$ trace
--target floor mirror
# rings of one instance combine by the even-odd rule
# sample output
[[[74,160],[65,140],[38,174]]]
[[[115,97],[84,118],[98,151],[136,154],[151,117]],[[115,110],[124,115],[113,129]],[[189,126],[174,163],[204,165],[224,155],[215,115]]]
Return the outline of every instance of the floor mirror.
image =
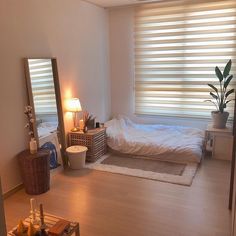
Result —
[[[35,118],[34,129],[35,137],[39,147],[48,148],[53,151],[54,156],[52,157],[55,159],[50,158],[50,165],[51,169],[55,168],[60,165],[66,166],[66,161],[64,153],[65,151],[65,138],[64,123],[63,118],[61,97],[59,80],[58,75],[57,62],[55,58],[25,58],[24,61],[25,73],[28,96],[28,101],[30,106],[32,107]]]

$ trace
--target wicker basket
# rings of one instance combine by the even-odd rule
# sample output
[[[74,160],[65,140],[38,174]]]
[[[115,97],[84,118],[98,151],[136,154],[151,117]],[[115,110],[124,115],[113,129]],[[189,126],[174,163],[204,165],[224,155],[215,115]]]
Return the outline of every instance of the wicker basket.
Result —
[[[90,130],[86,133],[74,132],[70,132],[68,136],[69,138],[69,146],[78,145],[85,146],[89,149],[88,150],[86,154],[86,161],[90,162],[94,162],[95,161],[106,153],[106,132],[105,128],[99,128],[97,129]]]
[[[39,149],[37,153],[35,154],[30,154],[29,150],[26,150],[18,154],[18,158],[22,177],[25,188],[26,193],[33,195],[41,194],[48,191],[50,187],[50,167],[49,163],[50,159],[50,151],[48,150],[43,149]]]

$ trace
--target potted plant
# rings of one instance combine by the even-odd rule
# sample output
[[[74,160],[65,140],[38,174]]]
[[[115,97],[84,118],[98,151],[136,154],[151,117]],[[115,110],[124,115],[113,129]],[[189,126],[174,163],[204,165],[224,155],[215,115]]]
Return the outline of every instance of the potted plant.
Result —
[[[211,113],[213,121],[213,127],[216,128],[222,129],[226,127],[226,123],[228,119],[229,115],[229,113],[225,110],[227,106],[227,104],[233,100],[235,99],[229,99],[230,94],[234,93],[234,89],[230,89],[230,90],[227,89],[234,75],[230,75],[230,73],[232,62],[233,61],[229,60],[224,69],[223,72],[216,66],[215,68],[215,72],[217,77],[219,81],[219,85],[218,88],[212,84],[208,84],[208,85],[213,91],[210,92],[210,94],[213,99],[214,100],[205,100],[214,104],[216,108],[216,111],[212,111]]]

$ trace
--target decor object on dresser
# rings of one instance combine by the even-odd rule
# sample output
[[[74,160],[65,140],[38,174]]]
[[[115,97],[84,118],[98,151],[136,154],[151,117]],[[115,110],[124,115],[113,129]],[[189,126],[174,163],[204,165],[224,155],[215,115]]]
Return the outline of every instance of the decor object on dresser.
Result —
[[[32,112],[33,108],[30,106],[25,106],[24,114],[26,115],[27,119],[27,123],[24,127],[29,129],[28,135],[29,133],[30,138],[29,149],[31,154],[37,153],[37,144],[34,133],[34,124],[35,120],[33,116],[33,110]]]
[[[213,126],[214,128],[223,129],[226,127],[227,119],[228,121],[229,113],[225,110],[226,108],[228,103],[235,99],[230,99],[230,95],[234,93],[234,89],[232,88],[228,90],[229,89],[227,89],[230,83],[233,78],[233,75],[230,75],[231,65],[232,67],[232,62],[233,61],[229,60],[224,69],[223,72],[216,66],[215,68],[215,72],[219,82],[218,88],[212,84],[208,83],[208,85],[213,91],[210,92],[210,94],[213,99],[214,100],[205,100],[214,104],[216,108],[216,111],[212,111]]]
[[[67,101],[67,110],[68,112],[72,112],[73,114],[73,120],[74,126],[71,130],[72,132],[76,132],[79,131],[78,124],[77,125],[78,116],[78,112],[82,111],[81,105],[79,99],[77,98],[72,98]]]
[[[66,150],[69,162],[69,165],[71,169],[80,169],[84,168],[85,164],[86,157],[86,153],[88,149],[87,147],[83,146],[76,145],[74,146],[68,147]]]
[[[97,128],[99,129],[88,130],[88,132],[87,133],[75,132],[69,132],[68,135],[69,146],[78,145],[85,146],[89,149],[88,150],[86,154],[86,161],[93,162],[106,153],[106,129],[104,128]]]
[[[90,114],[86,111],[83,112],[84,129],[85,130],[83,130],[85,134],[87,132],[87,130],[94,129],[95,127],[95,118],[97,117],[92,117],[94,116]]]
[[[50,167],[49,163],[50,155],[50,151],[46,149],[39,149],[37,153],[33,154],[30,153],[28,149],[18,154],[17,158],[18,158],[21,173],[26,193],[33,195],[41,194],[48,191],[50,187]]]
[[[233,140],[232,127],[227,127],[223,129],[218,129],[214,128],[212,124],[209,124],[205,132],[205,147],[206,151],[211,153],[211,157],[216,159],[227,160],[231,160],[232,158]]]

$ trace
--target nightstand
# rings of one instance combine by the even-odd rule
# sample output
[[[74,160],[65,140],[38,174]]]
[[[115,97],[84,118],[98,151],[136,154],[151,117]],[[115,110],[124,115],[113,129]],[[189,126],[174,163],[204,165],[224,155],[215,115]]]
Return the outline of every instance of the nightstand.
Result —
[[[212,158],[224,160],[231,160],[232,158],[233,138],[232,131],[232,127],[227,127],[224,129],[219,129],[213,128],[212,124],[209,124],[205,132],[205,147],[206,151],[211,152],[211,154]]]
[[[69,132],[68,135],[68,142],[69,146],[78,145],[85,146],[89,149],[88,150],[86,154],[86,161],[90,162],[94,162],[95,161],[106,153],[106,129],[104,128],[98,128],[96,129],[90,130],[89,129],[87,133],[77,132]]]

